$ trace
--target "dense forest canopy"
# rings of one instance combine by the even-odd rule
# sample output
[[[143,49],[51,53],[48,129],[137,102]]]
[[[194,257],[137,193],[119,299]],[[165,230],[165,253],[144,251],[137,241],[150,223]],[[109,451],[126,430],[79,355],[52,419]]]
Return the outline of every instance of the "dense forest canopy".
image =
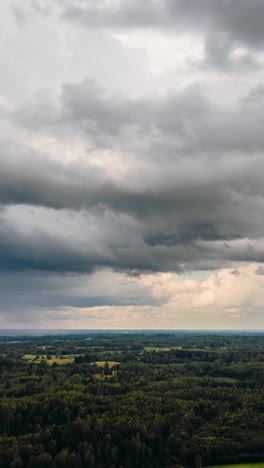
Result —
[[[264,334],[187,333],[96,333],[91,334],[30,337],[0,337],[0,467],[86,467],[90,466],[107,467],[197,467],[223,463],[264,461],[264,348]]]

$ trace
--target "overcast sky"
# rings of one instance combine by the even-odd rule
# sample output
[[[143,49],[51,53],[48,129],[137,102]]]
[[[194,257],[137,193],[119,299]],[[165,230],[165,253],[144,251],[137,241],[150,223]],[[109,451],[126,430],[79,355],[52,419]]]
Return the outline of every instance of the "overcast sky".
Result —
[[[90,328],[257,329],[264,329],[264,3],[259,0],[26,0],[1,0],[0,9],[0,328]]]

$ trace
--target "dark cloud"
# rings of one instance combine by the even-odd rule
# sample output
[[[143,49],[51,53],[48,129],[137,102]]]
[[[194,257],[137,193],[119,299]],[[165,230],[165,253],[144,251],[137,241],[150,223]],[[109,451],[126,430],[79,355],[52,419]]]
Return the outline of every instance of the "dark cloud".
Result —
[[[18,272],[14,273],[0,273],[0,284],[1,308],[8,313],[11,310],[22,310],[27,309],[27,314],[28,319],[34,317],[36,307],[40,311],[45,309],[61,307],[74,308],[87,308],[105,306],[124,306],[129,305],[142,306],[146,305],[159,306],[165,303],[169,299],[165,294],[155,298],[150,287],[137,281],[128,281],[119,274],[111,274],[108,270],[103,270],[93,276],[71,274],[59,275],[57,273],[33,272],[29,270],[27,274]],[[52,320],[56,320],[56,316],[52,316]]]
[[[1,145],[0,152],[1,171],[0,176],[1,181],[0,188],[0,202],[3,204],[28,204],[44,206],[55,208],[72,208],[79,209],[84,205],[89,206],[99,203],[103,203],[105,198],[111,195],[111,182],[104,179],[104,174],[98,169],[91,165],[66,164],[49,159],[44,155],[40,155],[28,148],[19,146],[6,142]],[[118,194],[118,189],[113,187],[113,197],[115,197],[115,190]]]
[[[192,242],[196,240],[211,241],[215,241],[235,239],[240,238],[239,234],[232,233],[234,234],[223,232],[221,233],[219,229],[217,230],[216,226],[212,224],[203,224],[198,222],[197,224],[190,224],[184,228],[186,230],[178,230],[178,232],[167,232],[153,233],[145,237],[144,240],[147,244],[151,246],[164,245],[168,247],[179,244],[187,245]]]
[[[97,268],[106,267],[126,271],[181,271],[185,269],[211,269],[235,261],[263,261],[261,246],[254,248],[254,243],[264,236],[264,211],[263,160],[264,138],[262,129],[263,111],[256,98],[262,92],[260,87],[254,89],[238,104],[227,110],[213,104],[197,88],[188,88],[180,92],[154,98],[131,98],[109,95],[87,81],[83,83],[65,85],[58,105],[36,100],[32,105],[5,114],[11,121],[37,135],[56,135],[58,139],[78,135],[86,141],[93,141],[93,153],[99,152],[103,149],[126,152],[127,156],[121,159],[125,173],[120,177],[111,176],[111,164],[97,166],[89,161],[89,150],[86,159],[65,163],[49,159],[44,155],[7,142],[0,147],[0,202],[7,207],[1,215],[0,240],[2,269],[29,269],[90,272]]]
[[[188,304],[191,310],[204,301],[203,288],[210,288],[210,281],[201,287],[199,278],[205,278],[209,271],[229,267],[228,281],[242,280],[245,263],[254,263],[255,275],[263,275],[264,253],[264,160],[262,59],[264,5],[262,1],[227,0],[126,0],[115,2],[88,0],[30,0],[26,6],[16,0],[11,5],[5,0],[0,8],[6,21],[1,36],[0,59],[3,63],[0,102],[0,324],[20,320],[18,316],[33,323],[61,321],[85,323],[86,307],[92,324],[100,314],[99,308],[106,307],[101,316],[103,325],[110,307],[122,307],[119,317],[132,306],[148,307],[150,324],[158,309],[170,304],[172,314],[179,303],[185,314],[185,299],[191,286],[178,282],[176,275],[160,275],[145,277],[144,273],[174,272],[197,281],[197,291]],[[215,279],[220,290],[221,279]],[[176,284],[181,284],[175,297]]]
[[[175,159],[182,156],[212,154],[220,155],[227,152],[236,152],[249,153],[263,151],[264,147],[264,137],[262,129],[262,123],[264,116],[263,108],[256,100],[256,94],[259,90],[259,86],[254,89],[238,104],[224,107],[210,101],[200,87],[189,87],[157,97],[139,98],[129,98],[121,94],[109,94],[98,88],[90,80],[79,83],[64,84],[58,106],[51,103],[37,100],[30,105],[19,109],[5,116],[11,119],[17,124],[31,130],[52,135],[56,134],[62,138],[68,135],[85,135],[95,148],[110,148],[143,153],[152,158]]]
[[[245,38],[251,42],[263,41],[263,31],[261,19],[263,12],[263,3],[259,0],[253,0],[249,3],[245,0],[239,0],[231,2],[228,0],[224,0],[220,3],[216,0],[170,0],[160,1],[148,0],[143,3],[139,0],[123,0],[115,3],[107,2],[102,2],[99,3],[89,0],[82,2],[69,2],[65,2],[65,8],[64,15],[71,19],[81,21],[88,26],[131,27],[177,27],[178,29],[189,27],[193,30],[198,30],[205,27],[212,29],[217,29],[229,31],[234,37]]]
[[[139,0],[123,0],[114,4],[105,2],[96,3],[89,0],[79,3],[66,1],[63,14],[68,20],[78,23],[88,28],[116,28],[123,29],[156,28],[178,34],[185,33],[195,33],[210,37],[210,41],[207,40],[207,52],[212,52],[213,47],[215,55],[214,61],[220,58],[224,63],[226,59],[226,46],[228,54],[229,49],[235,49],[243,45],[254,49],[263,47],[264,37],[262,18],[264,14],[264,5],[262,0],[253,0],[249,2],[245,0],[224,0],[220,2],[216,0],[150,0],[143,2]],[[219,35],[226,38],[221,46],[219,42]]]
[[[213,31],[206,35],[204,41],[205,57],[196,63],[197,68],[200,66],[205,68],[210,67],[215,67],[220,70],[222,69],[226,72],[240,72],[253,73],[262,66],[254,54],[248,50],[240,51],[236,56],[235,52],[239,50],[237,46],[232,39],[227,33],[222,31],[218,32]]]
[[[224,210],[217,198],[217,193],[208,193],[205,186],[203,190],[203,198],[198,200],[195,191],[185,201],[180,194],[166,193],[168,201],[171,196],[170,205],[164,199],[158,203],[159,194],[145,206],[145,217],[137,207],[141,199],[131,200],[130,205],[134,202],[133,213],[123,200],[122,211],[110,205],[95,210],[83,209],[79,211],[64,209],[59,210],[23,205],[12,205],[5,208],[1,215],[0,234],[0,264],[2,270],[16,271],[32,269],[59,272],[92,272],[99,268],[108,267],[114,270],[137,273],[149,271],[170,271],[181,272],[185,270],[213,269],[228,265],[236,261],[255,261],[262,262],[264,258],[263,246],[259,240],[263,232],[263,210],[256,212],[257,203],[241,199],[240,203],[230,203]],[[228,238],[228,249],[225,247]]]
[[[171,253],[162,247],[154,250],[143,242],[139,227],[136,222],[126,216],[108,215],[101,217],[89,216],[85,213],[74,214],[63,211],[60,215],[52,210],[20,207],[14,207],[10,210],[7,210],[1,219],[0,240],[0,264],[2,270],[23,270],[32,269],[65,272],[69,271],[80,272],[92,272],[95,268],[106,267],[122,271],[133,270],[140,271],[181,270],[180,264],[183,260],[192,259],[199,256],[198,249],[196,256],[193,247],[188,254],[181,246],[176,249],[172,258]]]

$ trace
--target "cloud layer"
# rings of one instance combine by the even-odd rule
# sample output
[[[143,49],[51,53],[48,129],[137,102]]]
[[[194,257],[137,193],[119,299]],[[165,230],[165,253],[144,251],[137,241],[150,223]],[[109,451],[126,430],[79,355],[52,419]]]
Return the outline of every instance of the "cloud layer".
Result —
[[[218,325],[225,325],[225,310],[237,310],[237,324],[246,324],[250,313],[259,314],[260,305],[250,299],[255,285],[260,288],[264,257],[263,68],[263,31],[261,19],[264,7],[261,1],[248,2],[171,0],[141,2],[134,0],[118,2],[71,1],[53,2],[46,0],[26,4],[3,2],[1,8],[6,24],[1,33],[0,62],[4,72],[0,92],[0,271],[3,286],[0,315],[4,324],[19,322],[20,309],[26,312],[29,323],[34,323],[34,310],[42,310],[37,319],[49,310],[49,323],[80,323],[96,313],[110,314],[110,322],[124,313],[127,318],[126,326],[133,329],[133,312],[137,318],[135,323],[149,326],[143,315],[161,327],[181,325],[172,316],[182,317],[185,306],[191,318],[195,313],[208,317],[214,310],[222,308]],[[220,284],[225,292],[237,290],[235,303],[224,306]],[[240,286],[248,274],[251,285],[246,298]],[[190,287],[184,275],[194,275],[196,283]],[[155,294],[163,278],[162,295]],[[230,326],[235,324],[235,311],[232,320],[226,319]],[[216,291],[213,280],[216,276],[219,282]],[[200,280],[201,271],[208,279]],[[174,274],[181,275],[175,283]],[[257,327],[261,320],[255,315]]]

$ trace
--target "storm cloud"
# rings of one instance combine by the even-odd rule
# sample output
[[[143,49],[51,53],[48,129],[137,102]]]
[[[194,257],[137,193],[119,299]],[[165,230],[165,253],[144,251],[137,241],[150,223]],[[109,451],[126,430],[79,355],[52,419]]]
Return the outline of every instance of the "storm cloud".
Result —
[[[14,322],[20,308],[28,311],[28,320],[34,322],[34,310],[49,310],[50,319],[63,320],[63,311],[74,321],[74,307],[79,321],[84,309],[103,310],[102,317],[114,308],[129,314],[129,307],[140,308],[152,319],[151,308],[171,311],[180,303],[181,314],[185,303],[181,298],[185,294],[179,285],[176,301],[174,283],[188,275],[196,275],[195,287],[183,279],[182,287],[192,290],[191,306],[199,309],[206,296],[199,296],[199,274],[220,277],[223,270],[227,290],[229,281],[238,283],[243,276],[236,273],[245,267],[253,281],[261,281],[264,259],[264,175],[263,46],[264,34],[261,20],[264,8],[261,1],[191,1],[187,0],[100,2],[46,2],[30,2],[26,5],[2,3],[2,10],[8,25],[3,29],[0,62],[3,66],[3,79],[0,89],[0,291],[2,298],[0,318],[5,324],[9,315]],[[211,279],[208,287],[219,297]],[[164,52],[170,60],[163,61]]]
[[[249,92],[237,106],[227,111],[219,105],[214,105],[195,88],[162,97],[129,99],[121,96],[109,96],[88,82],[63,85],[57,106],[35,101],[28,107],[19,108],[5,114],[6,119],[36,135],[55,135],[60,140],[77,132],[87,145],[86,158],[65,162],[61,159],[54,160],[25,146],[19,146],[4,140],[1,146],[0,203],[8,208],[2,214],[0,238],[3,254],[0,268],[31,268],[64,271],[92,271],[99,267],[161,271],[181,271],[183,267],[198,269],[206,263],[208,269],[216,268],[230,260],[251,260],[250,249],[243,250],[243,243],[237,251],[236,241],[246,239],[250,246],[263,237],[264,219],[263,157],[262,107],[258,105],[262,97],[259,87]],[[109,169],[109,161],[99,166],[89,158],[89,154],[106,149],[127,154],[118,163],[122,164],[124,173],[117,175]],[[260,252],[254,255],[254,260],[263,261]],[[29,225],[30,229],[21,229],[22,224]]]
[[[261,17],[264,11],[263,3],[259,0],[253,0],[250,4],[245,0],[234,1],[224,0],[220,3],[216,0],[170,0],[160,1],[149,0],[143,3],[139,0],[127,0],[114,2],[112,3],[107,1],[98,3],[91,0],[87,0],[83,2],[79,2],[80,6],[78,8],[78,2],[65,2],[65,8],[64,15],[73,20],[78,20],[89,27],[129,27],[136,28],[155,27],[174,28],[178,31],[185,31],[189,29],[193,32],[194,31],[220,30],[225,31],[234,39],[247,42],[250,44],[262,44],[264,38]]]
[[[170,34],[195,34],[202,37],[204,45],[208,63],[217,67],[242,66],[254,67],[256,63],[248,50],[244,50],[241,56],[238,60],[232,58],[232,52],[242,47],[255,50],[261,50],[263,46],[264,36],[261,17],[264,13],[264,8],[262,0],[254,0],[250,3],[245,0],[234,1],[224,0],[220,2],[216,0],[148,0],[143,3],[139,0],[132,0],[118,1],[113,4],[106,1],[99,4],[90,0],[86,0],[79,5],[74,2],[66,2],[62,15],[70,21],[77,23],[86,28],[106,28],[124,30],[156,29],[169,31]]]

